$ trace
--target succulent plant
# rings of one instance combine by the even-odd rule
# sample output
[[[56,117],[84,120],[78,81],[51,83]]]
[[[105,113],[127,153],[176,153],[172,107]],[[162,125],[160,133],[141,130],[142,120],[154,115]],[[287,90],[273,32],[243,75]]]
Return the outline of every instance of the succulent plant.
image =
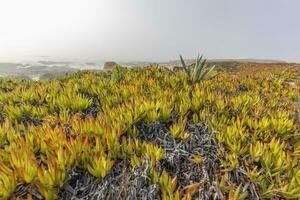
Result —
[[[203,59],[203,56],[200,57],[200,56],[197,57],[194,69],[193,68],[191,65],[187,65],[184,60],[182,56],[180,54],[180,60],[183,68],[189,79],[196,83],[199,83],[210,75],[210,73],[212,73],[215,67],[215,65],[212,66],[207,68],[206,65],[206,59]]]
[[[285,82],[300,75],[300,69],[283,66],[275,66],[271,68],[266,66],[239,67],[234,73],[225,70],[213,79],[208,79],[214,72],[214,67],[208,67],[205,60],[198,56],[195,67],[187,66],[181,56],[184,72],[171,72],[156,65],[149,68],[117,69],[112,72],[79,72],[60,79],[36,82],[0,78],[0,199],[16,198],[20,192],[19,187],[26,185],[30,190],[20,198],[32,197],[37,194],[31,192],[36,191],[46,199],[57,199],[66,181],[72,178],[68,172],[77,169],[96,180],[97,184],[102,184],[116,173],[126,173],[130,180],[143,168],[144,189],[150,187],[160,199],[193,199],[197,196],[204,195],[226,199],[267,198],[300,199],[300,174],[299,161],[300,157],[299,106],[300,92]],[[200,180],[192,175],[204,175],[200,182],[190,180]],[[94,115],[88,113],[95,110]],[[212,172],[205,175],[205,171]],[[217,160],[211,161],[212,157]]]

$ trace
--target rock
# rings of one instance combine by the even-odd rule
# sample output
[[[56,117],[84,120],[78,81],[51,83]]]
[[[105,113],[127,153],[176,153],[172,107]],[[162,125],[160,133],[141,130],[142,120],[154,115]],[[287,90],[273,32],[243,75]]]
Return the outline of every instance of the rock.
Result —
[[[109,62],[105,62],[104,65],[103,69],[106,70],[111,70],[115,68],[117,66],[121,66],[119,64],[113,61],[107,61]]]
[[[170,68],[169,69],[175,72],[177,72],[183,70],[183,67],[181,66],[176,65],[172,65],[168,67]]]
[[[297,82],[287,82],[287,84],[291,87],[295,89],[300,90],[300,87],[295,83]]]

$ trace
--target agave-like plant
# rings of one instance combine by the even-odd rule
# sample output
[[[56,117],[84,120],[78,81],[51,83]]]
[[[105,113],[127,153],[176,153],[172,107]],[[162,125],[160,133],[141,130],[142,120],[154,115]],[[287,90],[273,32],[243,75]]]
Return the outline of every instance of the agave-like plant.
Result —
[[[207,59],[203,59],[203,56],[199,57],[201,56],[198,55],[194,69],[193,68],[191,65],[186,65],[186,64],[182,56],[180,54],[180,58],[182,65],[182,66],[185,72],[188,76],[191,79],[196,83],[200,83],[203,79],[207,78],[212,71],[214,70],[215,66],[216,65],[214,65],[210,67],[205,67]]]

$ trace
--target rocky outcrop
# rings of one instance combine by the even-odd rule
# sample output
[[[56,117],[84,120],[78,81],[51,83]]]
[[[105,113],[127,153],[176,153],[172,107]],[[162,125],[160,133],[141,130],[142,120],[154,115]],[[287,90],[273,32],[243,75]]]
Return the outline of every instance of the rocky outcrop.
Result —
[[[171,65],[167,67],[169,68],[169,69],[175,72],[183,70],[183,67],[176,65]]]
[[[106,70],[111,70],[118,66],[121,66],[119,64],[113,61],[107,61],[109,62],[105,62],[104,65],[103,69]]]

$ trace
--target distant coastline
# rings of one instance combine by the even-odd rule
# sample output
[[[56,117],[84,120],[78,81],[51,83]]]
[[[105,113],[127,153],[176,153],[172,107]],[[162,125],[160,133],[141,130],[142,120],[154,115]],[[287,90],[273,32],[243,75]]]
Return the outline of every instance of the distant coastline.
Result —
[[[35,80],[46,79],[61,76],[66,74],[73,73],[79,70],[101,70],[103,67],[103,63],[97,62],[74,62],[66,60],[51,60],[51,58],[45,58],[34,61],[22,62],[0,62],[0,77],[10,77]],[[271,60],[249,59],[210,59],[206,62],[214,64],[243,63],[257,63],[264,64],[262,63],[271,64],[273,63],[278,64],[292,64],[295,62],[290,62],[278,60]],[[125,67],[146,66],[154,63],[162,65],[171,66],[180,66],[181,64],[179,60],[173,60],[166,62],[149,62],[143,61],[121,62],[117,62]],[[189,64],[196,62],[194,59],[187,59],[185,63]]]

